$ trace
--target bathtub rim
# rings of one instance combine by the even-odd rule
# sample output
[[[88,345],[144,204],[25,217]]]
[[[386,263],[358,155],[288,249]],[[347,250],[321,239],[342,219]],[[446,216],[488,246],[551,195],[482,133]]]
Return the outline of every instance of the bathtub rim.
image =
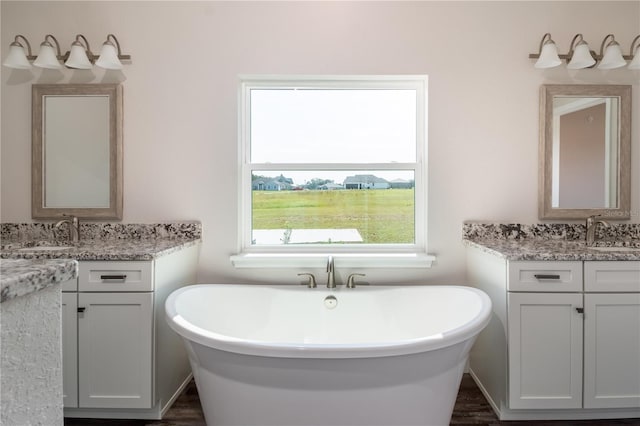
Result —
[[[476,337],[483,328],[489,323],[493,304],[487,294],[477,288],[460,285],[419,285],[415,287],[446,288],[454,288],[472,292],[481,299],[481,308],[475,317],[465,324],[448,331],[442,339],[429,336],[386,343],[329,344],[269,343],[254,341],[223,335],[203,329],[189,322],[176,312],[175,301],[182,293],[204,287],[220,286],[231,287],[245,287],[256,286],[253,284],[196,284],[183,287],[171,293],[165,303],[165,318],[169,326],[183,338],[219,350],[247,355],[286,358],[373,358],[404,355],[432,351],[454,345]],[[298,287],[287,285],[257,285],[263,287],[287,290],[291,290]],[[413,286],[372,286],[359,291],[366,291],[370,289],[388,289]]]

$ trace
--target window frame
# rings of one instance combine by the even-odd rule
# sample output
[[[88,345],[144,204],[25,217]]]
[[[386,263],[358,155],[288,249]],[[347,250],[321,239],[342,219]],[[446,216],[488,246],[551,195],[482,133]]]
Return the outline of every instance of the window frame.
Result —
[[[430,267],[434,257],[427,254],[427,112],[428,76],[422,75],[315,76],[299,76],[279,75],[275,76],[240,76],[239,99],[239,168],[239,203],[238,254],[230,257],[235,267],[277,267],[288,266],[294,263],[306,264],[325,259],[328,254],[340,256],[343,260],[350,259],[349,266],[407,266]],[[284,89],[302,88],[308,89],[416,89],[416,163],[251,163],[251,89]],[[347,170],[351,171],[392,170],[414,170],[414,228],[415,236],[413,244],[346,244],[324,245],[320,244],[298,245],[252,245],[252,199],[251,180],[252,172],[281,171],[292,170]]]

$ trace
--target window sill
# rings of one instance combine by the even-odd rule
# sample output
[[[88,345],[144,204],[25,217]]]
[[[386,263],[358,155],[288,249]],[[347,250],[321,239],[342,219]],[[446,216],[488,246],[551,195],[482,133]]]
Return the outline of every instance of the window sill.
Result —
[[[327,257],[331,254],[337,267],[345,268],[430,268],[435,260],[435,256],[423,253],[372,253],[366,254],[360,253],[356,254],[346,253],[328,254],[316,253],[295,254],[287,253],[242,253],[230,256],[230,261],[235,268],[288,268],[297,267],[322,268],[326,266]]]

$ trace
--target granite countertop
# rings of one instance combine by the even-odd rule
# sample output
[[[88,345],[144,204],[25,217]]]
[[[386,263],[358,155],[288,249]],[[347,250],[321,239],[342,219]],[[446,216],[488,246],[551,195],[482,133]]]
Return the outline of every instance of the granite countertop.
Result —
[[[595,247],[587,247],[584,241],[544,239],[534,238],[515,240],[488,238],[479,238],[477,239],[463,239],[463,243],[468,247],[473,247],[507,260],[522,261],[621,261],[640,260],[640,240],[627,242],[622,246],[618,246],[616,251],[614,242],[601,242]],[[608,247],[606,251],[598,250],[598,247]],[[638,247],[634,250],[628,250],[628,247]]]
[[[22,241],[11,241],[3,240],[0,249],[0,258],[7,259],[58,259],[69,258],[81,261],[98,261],[102,260],[109,261],[142,261],[151,260],[199,243],[201,238],[162,238],[158,239],[99,239],[81,240],[76,243],[62,242],[46,240]],[[42,249],[46,247],[56,247],[55,250]]]
[[[17,259],[4,260],[0,260],[0,303],[5,301],[26,295],[53,285],[57,285],[63,282],[77,277],[78,269],[78,265],[77,261],[70,259],[36,260]]]
[[[587,247],[585,242],[586,228],[583,224],[534,224],[530,225],[514,223],[466,222],[463,226],[463,244],[468,247],[473,247],[507,260],[534,261],[597,261],[640,260],[640,224],[611,224],[608,228],[600,227],[596,230],[596,239],[594,247]]]
[[[202,232],[200,223],[196,221],[183,221],[143,224],[101,223],[80,223],[81,237],[80,242],[72,243],[62,239],[53,223],[0,223],[0,254],[2,291],[1,296],[3,301],[30,293],[54,284],[77,277],[78,261],[148,261],[200,243]]]

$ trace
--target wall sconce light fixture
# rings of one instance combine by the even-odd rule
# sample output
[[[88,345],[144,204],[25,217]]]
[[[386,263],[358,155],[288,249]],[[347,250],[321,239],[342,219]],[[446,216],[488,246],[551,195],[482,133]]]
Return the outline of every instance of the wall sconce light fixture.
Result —
[[[95,64],[106,69],[121,69],[124,67],[119,59],[130,60],[130,55],[123,55],[118,41],[113,34],[109,34],[106,40],[103,44],[100,54]]]
[[[567,61],[567,69],[581,69],[594,67],[599,60],[598,69],[610,69],[619,68],[627,65],[627,60],[631,60],[627,68],[633,70],[640,69],[640,36],[638,36],[632,41],[630,55],[623,55],[620,45],[615,39],[613,34],[607,35],[602,42],[599,54],[589,49],[588,45],[581,34],[577,34],[572,40],[568,54],[558,54],[557,47],[550,34],[546,33],[541,40],[538,54],[530,54],[529,58],[537,60],[533,67],[542,69],[555,67],[561,64],[563,59]]]
[[[601,61],[597,68],[604,69],[613,69],[622,67],[626,65],[626,62],[623,56],[621,48],[619,44],[615,39],[614,34],[608,34],[603,40],[601,45],[600,52]],[[610,42],[606,42],[610,39]]]
[[[60,61],[62,58],[58,41],[53,35],[49,34],[45,36],[45,40],[40,45],[40,50],[38,55],[33,64],[33,65],[41,68],[54,69],[58,69],[62,68]],[[54,45],[53,45],[48,41],[49,39],[53,41]]]
[[[31,69],[31,64],[29,61],[36,59],[32,54],[30,43],[28,41],[23,35],[16,35],[14,40],[10,45],[9,53],[3,63],[4,66],[16,69]],[[25,52],[25,44],[27,48],[27,52]]]
[[[65,62],[65,66],[74,69],[91,69],[93,65],[88,57],[93,57],[87,40],[82,34],[77,34],[75,40],[71,45],[71,49]]]
[[[596,61],[593,56],[586,41],[583,38],[582,34],[577,34],[572,40],[569,53],[568,54],[568,60],[567,69],[578,69],[589,68],[595,65]]]
[[[76,35],[75,41],[71,45],[71,49],[65,55],[61,55],[59,43],[53,35],[48,34],[40,47],[40,51],[37,57],[32,54],[31,47],[27,39],[21,35],[17,35],[10,45],[9,53],[3,63],[5,67],[16,69],[30,69],[32,60],[34,66],[51,69],[58,69],[62,68],[60,61],[64,61],[65,67],[76,69],[91,69],[93,64],[106,69],[122,69],[121,60],[130,60],[131,56],[122,54],[118,40],[113,34],[109,34],[98,57],[91,52],[88,40],[81,34]],[[28,49],[25,53],[25,44]]]

